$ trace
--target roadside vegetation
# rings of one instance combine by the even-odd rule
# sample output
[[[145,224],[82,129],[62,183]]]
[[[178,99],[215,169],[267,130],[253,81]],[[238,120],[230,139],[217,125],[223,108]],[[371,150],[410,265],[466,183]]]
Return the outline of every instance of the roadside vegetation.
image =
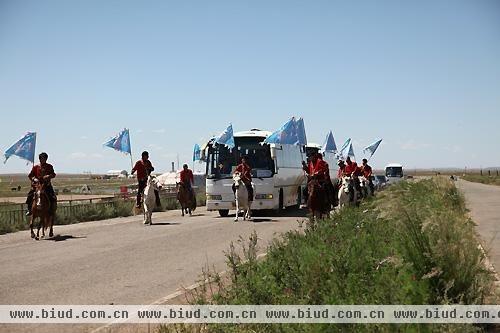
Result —
[[[495,185],[500,186],[500,176],[477,175],[465,175],[461,177],[461,178],[468,181],[491,185]]]
[[[190,295],[190,304],[405,304],[485,304],[492,294],[493,274],[485,268],[485,256],[479,248],[472,221],[467,217],[464,199],[453,184],[445,179],[435,178],[414,182],[401,182],[378,194],[376,199],[366,201],[359,207],[344,209],[330,219],[304,223],[302,230],[288,232],[271,244],[264,260],[257,260],[257,235],[253,234],[249,241],[241,242],[242,252],[232,243],[227,255],[229,277],[205,272],[202,280],[209,278],[215,282],[205,285]],[[340,325],[306,324],[244,324],[237,325],[219,324],[201,325],[161,325],[157,332],[313,332],[376,331],[386,332],[399,331],[438,331],[457,332],[480,331],[481,327],[469,325],[444,325],[344,324]]]

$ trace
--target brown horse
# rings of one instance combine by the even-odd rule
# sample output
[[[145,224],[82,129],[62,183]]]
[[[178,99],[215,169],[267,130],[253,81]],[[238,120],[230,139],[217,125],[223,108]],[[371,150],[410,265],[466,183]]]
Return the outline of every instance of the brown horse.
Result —
[[[32,213],[30,221],[31,237],[37,240],[39,240],[40,229],[42,229],[42,238],[46,237],[45,236],[45,230],[50,227],[49,237],[53,237],[53,228],[54,218],[57,207],[57,203],[55,202],[52,204],[48,194],[46,192],[43,184],[37,184],[36,186],[33,203],[32,204]],[[37,229],[37,234],[34,233],[33,228],[34,220],[39,217],[39,221]]]
[[[185,216],[185,213],[190,215],[191,216],[193,211],[196,209],[196,199],[193,194],[192,196],[189,190],[187,189],[185,184],[181,182],[180,182],[178,183],[177,184],[177,198],[180,204],[181,208],[182,216]]]
[[[329,215],[331,205],[328,196],[328,191],[326,187],[327,185],[323,183],[323,184],[315,177],[311,177],[308,182],[308,196],[307,205],[313,219],[316,218],[323,218],[323,215]]]

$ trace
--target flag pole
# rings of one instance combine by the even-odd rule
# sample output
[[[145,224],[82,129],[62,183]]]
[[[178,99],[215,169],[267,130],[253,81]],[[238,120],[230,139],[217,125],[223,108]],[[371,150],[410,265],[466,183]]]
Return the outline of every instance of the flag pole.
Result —
[[[130,155],[131,167],[133,170],[134,166],[132,155],[132,151],[131,146],[130,136],[129,129],[127,129],[128,133],[129,146],[130,150]]]

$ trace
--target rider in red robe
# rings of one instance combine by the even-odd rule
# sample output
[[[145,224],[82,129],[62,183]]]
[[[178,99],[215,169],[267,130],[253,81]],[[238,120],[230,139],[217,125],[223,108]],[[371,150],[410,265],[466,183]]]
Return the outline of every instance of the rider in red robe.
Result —
[[[35,191],[34,185],[37,181],[43,183],[45,192],[48,196],[52,204],[53,203],[58,201],[51,183],[51,179],[56,177],[53,166],[47,162],[48,158],[48,154],[44,152],[38,155],[40,163],[33,166],[31,171],[28,176],[28,177],[32,183],[32,189],[29,191],[26,202],[28,210],[27,215],[31,215],[32,205],[34,197]]]
[[[252,174],[252,168],[249,166],[247,157],[243,156],[241,159],[241,163],[236,167],[235,172],[239,172],[240,174],[241,179],[245,185],[248,191],[248,198],[250,202],[253,201],[253,196],[254,196],[252,184],[252,177],[251,172]],[[235,189],[234,183],[232,187],[234,194],[236,191],[236,187]]]
[[[141,155],[141,159],[136,162],[131,172],[132,175],[137,171],[138,191],[136,201],[136,207],[140,208],[143,192],[147,185],[147,181],[148,177],[154,169],[150,160],[149,159],[149,153],[145,150]],[[156,204],[159,208],[161,205],[159,194],[157,190],[154,191],[155,194]]]

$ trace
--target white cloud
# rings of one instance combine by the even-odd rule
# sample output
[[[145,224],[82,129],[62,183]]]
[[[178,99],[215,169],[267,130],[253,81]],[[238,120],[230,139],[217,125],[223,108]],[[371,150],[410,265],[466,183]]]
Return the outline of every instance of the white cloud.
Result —
[[[414,140],[412,139],[400,144],[400,148],[403,150],[420,150],[425,149],[430,147],[431,145],[427,143],[417,142]]]
[[[87,157],[87,154],[82,152],[74,152],[69,155],[69,158],[74,159],[83,159]]]
[[[139,129],[135,132],[139,133],[143,133],[143,130],[141,129]]]
[[[90,158],[95,159],[102,158],[103,156],[102,154],[96,153],[89,154],[82,152],[74,152],[69,155],[70,160],[71,159],[78,160],[82,159],[86,159]]]
[[[166,129],[164,128],[160,128],[162,129],[156,129],[152,131],[155,133],[162,134],[166,133]]]
[[[81,136],[80,139],[85,140],[89,138],[86,136]]]
[[[149,143],[148,148],[154,151],[164,150],[163,149],[163,147],[153,143],[154,144],[150,144]]]
[[[462,152],[462,148],[460,146],[456,145],[451,145],[453,146],[443,146],[443,149],[449,151],[453,153],[457,153]]]

